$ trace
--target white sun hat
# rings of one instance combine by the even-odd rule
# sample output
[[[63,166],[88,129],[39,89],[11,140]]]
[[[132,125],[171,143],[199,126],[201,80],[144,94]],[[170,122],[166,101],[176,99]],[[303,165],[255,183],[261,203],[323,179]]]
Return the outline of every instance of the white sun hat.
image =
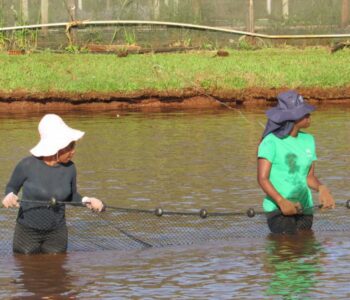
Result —
[[[71,128],[67,125],[65,123],[62,118],[55,114],[46,114],[41,120],[38,126],[38,130],[40,135],[40,140],[38,144],[33,148],[30,151],[31,154],[37,157],[48,156],[54,155],[60,150],[68,146],[71,142],[76,141],[82,138],[85,132]]]

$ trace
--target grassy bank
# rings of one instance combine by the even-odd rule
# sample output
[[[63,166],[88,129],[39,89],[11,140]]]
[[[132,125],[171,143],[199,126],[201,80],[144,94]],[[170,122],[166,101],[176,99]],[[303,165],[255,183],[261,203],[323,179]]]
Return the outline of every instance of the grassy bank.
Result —
[[[71,54],[58,54],[48,53],[13,56],[6,54],[0,54],[0,91],[7,92],[21,90],[33,92],[46,92],[50,91],[71,92],[132,92],[151,89],[161,91],[179,90],[191,87],[215,90],[220,89],[228,90],[255,87],[273,88],[284,87],[294,88],[307,87],[345,87],[350,85],[350,50],[344,50],[331,54],[324,48],[318,49],[266,49],[254,51],[232,51],[228,57],[217,57],[214,52],[196,52],[192,53],[145,55],[132,55],[122,58],[115,55]]]

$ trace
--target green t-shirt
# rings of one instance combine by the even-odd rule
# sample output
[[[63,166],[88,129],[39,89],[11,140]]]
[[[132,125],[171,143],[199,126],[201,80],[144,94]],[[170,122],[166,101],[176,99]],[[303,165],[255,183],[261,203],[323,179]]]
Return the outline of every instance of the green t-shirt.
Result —
[[[272,132],[264,138],[259,146],[258,153],[258,157],[266,159],[271,162],[270,181],[277,191],[285,198],[294,202],[300,202],[303,207],[313,207],[312,193],[307,184],[307,177],[313,161],[317,160],[315,149],[315,144],[313,136],[303,132],[299,132],[297,137],[288,136],[284,138],[278,138]],[[279,208],[270,196],[265,196],[263,203],[263,208],[265,212],[270,212]]]

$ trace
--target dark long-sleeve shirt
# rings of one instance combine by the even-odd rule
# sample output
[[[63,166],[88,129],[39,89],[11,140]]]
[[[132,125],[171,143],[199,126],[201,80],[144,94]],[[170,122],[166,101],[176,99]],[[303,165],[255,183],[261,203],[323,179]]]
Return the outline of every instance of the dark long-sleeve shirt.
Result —
[[[44,230],[51,230],[62,226],[65,222],[65,205],[60,205],[52,206],[46,205],[53,197],[58,201],[77,202],[81,203],[82,197],[77,191],[76,182],[76,169],[74,163],[70,162],[66,164],[58,164],[54,166],[49,166],[42,160],[33,156],[25,158],[19,162],[14,171],[6,188],[5,195],[12,192],[17,195],[22,187],[22,199],[36,201],[32,203],[23,201],[20,205],[17,222],[21,224],[35,229]],[[36,202],[41,200],[43,204]]]

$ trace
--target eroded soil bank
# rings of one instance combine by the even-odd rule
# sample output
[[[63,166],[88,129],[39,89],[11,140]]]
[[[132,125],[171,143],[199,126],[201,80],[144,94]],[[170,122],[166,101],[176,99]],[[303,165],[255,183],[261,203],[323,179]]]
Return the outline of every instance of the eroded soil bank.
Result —
[[[40,93],[36,93],[23,91],[5,92],[0,92],[0,112],[23,112],[40,111],[71,110],[84,110],[89,111],[112,110],[158,109],[167,108],[171,109],[202,108],[217,108],[222,106],[239,107],[245,106],[249,107],[271,105],[276,101],[277,94],[282,91],[288,90],[288,88],[250,88],[241,90],[218,90],[209,92],[204,90],[192,89],[177,91],[158,92],[156,91],[143,91],[131,93],[122,93],[118,92],[110,93],[99,93],[95,92],[81,93],[54,92]],[[327,104],[350,105],[350,87],[345,87],[341,88],[301,88],[296,90],[310,103],[322,105]]]

